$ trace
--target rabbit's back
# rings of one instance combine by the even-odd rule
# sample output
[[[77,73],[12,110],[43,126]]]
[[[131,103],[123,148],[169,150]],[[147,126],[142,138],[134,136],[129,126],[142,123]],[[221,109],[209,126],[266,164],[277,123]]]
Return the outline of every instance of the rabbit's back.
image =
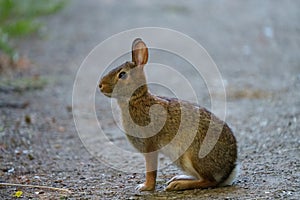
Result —
[[[204,108],[191,103],[173,98],[159,97],[150,95],[145,99],[140,98],[135,102],[131,102],[128,107],[129,111],[127,114],[122,113],[123,125],[129,139],[138,150],[142,152],[146,152],[144,144],[149,143],[153,144],[153,150],[162,150],[166,155],[168,151],[172,151],[170,157],[177,157],[185,150],[190,149],[194,151],[198,151],[197,155],[206,136],[209,129],[209,136],[217,140],[216,145],[211,153],[215,151],[221,151],[224,147],[224,151],[229,145],[236,145],[235,139],[230,129],[227,124],[220,120],[210,112]],[[161,122],[165,122],[161,130],[156,133],[147,133],[143,132],[143,127],[153,123],[153,126],[160,125],[163,123]],[[151,123],[150,108],[156,104],[161,105],[168,115],[163,115],[163,111],[151,113],[153,121]],[[147,134],[152,136],[147,138]],[[164,149],[167,145],[168,149]]]

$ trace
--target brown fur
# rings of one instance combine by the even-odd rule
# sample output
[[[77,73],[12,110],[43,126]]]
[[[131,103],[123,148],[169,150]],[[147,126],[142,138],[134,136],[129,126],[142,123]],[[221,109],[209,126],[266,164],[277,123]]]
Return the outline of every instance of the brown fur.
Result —
[[[175,162],[182,170],[195,177],[198,180],[177,180],[173,181],[167,186],[166,190],[180,190],[213,187],[218,186],[228,178],[235,167],[237,156],[237,146],[235,138],[227,124],[220,120],[206,109],[188,102],[179,100],[174,98],[159,97],[151,94],[148,90],[144,73],[143,68],[148,59],[148,50],[144,42],[140,39],[136,39],[133,43],[132,50],[132,62],[127,62],[110,72],[102,78],[99,86],[102,92],[107,96],[116,98],[121,109],[124,129],[125,129],[127,138],[136,149],[145,155],[146,165],[146,182],[138,187],[139,190],[154,190],[155,184],[157,165],[157,150],[161,150],[165,155],[169,156],[172,160],[178,158]],[[199,151],[203,141],[207,133],[208,127],[212,131],[211,134],[218,139],[217,143],[205,157],[199,159]],[[154,135],[147,137],[151,133],[152,128],[142,129],[147,126],[158,127],[165,122],[162,128]],[[161,112],[152,112],[150,116],[150,108],[155,105],[161,106]],[[123,79],[118,76],[122,72],[126,72],[126,78]],[[192,131],[193,127],[197,128]]]

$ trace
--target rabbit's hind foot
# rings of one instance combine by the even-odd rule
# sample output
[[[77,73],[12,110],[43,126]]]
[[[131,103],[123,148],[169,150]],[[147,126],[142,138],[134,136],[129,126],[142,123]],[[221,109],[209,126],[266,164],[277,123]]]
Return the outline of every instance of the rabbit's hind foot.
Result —
[[[167,182],[167,184],[168,186],[171,182],[179,180],[195,180],[197,179],[193,176],[185,175],[177,175],[173,177]]]
[[[201,189],[215,187],[219,184],[215,181],[203,180],[177,180],[179,181],[174,181],[169,184],[165,189],[165,191],[177,191],[181,190],[196,189]]]

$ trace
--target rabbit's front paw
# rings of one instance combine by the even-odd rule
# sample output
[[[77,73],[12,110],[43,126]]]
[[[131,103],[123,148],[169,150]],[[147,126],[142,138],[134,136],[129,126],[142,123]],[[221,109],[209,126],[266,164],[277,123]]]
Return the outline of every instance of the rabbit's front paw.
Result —
[[[153,191],[155,188],[155,186],[151,185],[146,185],[144,182],[143,184],[139,184],[135,189],[139,191]]]

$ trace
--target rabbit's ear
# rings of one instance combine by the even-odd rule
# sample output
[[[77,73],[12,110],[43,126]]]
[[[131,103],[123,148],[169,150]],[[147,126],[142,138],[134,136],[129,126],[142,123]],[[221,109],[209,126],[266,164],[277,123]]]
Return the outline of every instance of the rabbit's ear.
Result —
[[[145,65],[147,63],[148,57],[148,50],[145,43],[139,38],[138,38],[134,40],[132,44],[132,62],[134,62],[137,66],[141,65]]]

